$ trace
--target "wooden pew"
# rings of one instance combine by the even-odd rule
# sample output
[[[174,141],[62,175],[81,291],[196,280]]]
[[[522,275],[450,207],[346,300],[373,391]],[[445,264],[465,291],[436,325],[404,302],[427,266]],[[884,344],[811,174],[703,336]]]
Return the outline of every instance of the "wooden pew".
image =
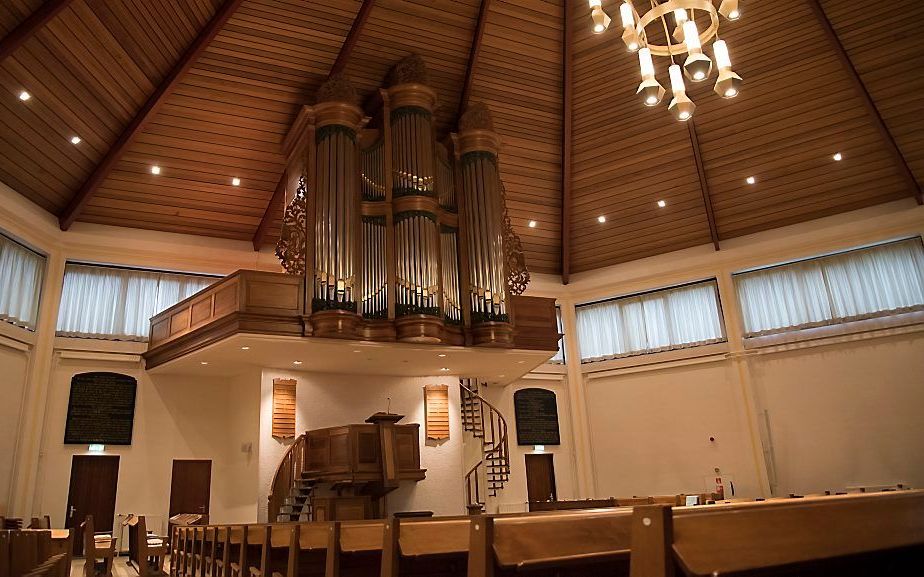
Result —
[[[469,577],[490,577],[514,574],[527,569],[531,575],[627,575],[630,545],[631,509],[602,509],[595,510],[511,516],[477,516],[472,518],[469,559],[467,573]]]
[[[28,528],[33,529],[51,529],[51,521],[49,515],[46,515],[40,518],[38,517],[32,517]]]
[[[7,577],[11,575],[11,552],[10,548],[11,532],[3,529],[1,524],[0,527],[0,576]]]
[[[325,577],[364,577],[378,574],[381,569],[381,564],[385,522],[381,520],[368,520],[364,521],[335,521],[331,523],[326,559]]]
[[[66,564],[68,557],[64,552],[50,557],[27,573],[24,574],[24,577],[68,577],[70,567]]]
[[[232,565],[236,565],[239,572],[241,551],[245,538],[246,526],[226,526],[225,536],[222,548],[222,554],[220,558],[216,558],[216,565],[218,577],[231,577],[233,568]]]
[[[99,538],[94,531],[93,515],[88,515],[83,523],[84,553],[85,560],[84,571],[85,577],[112,577],[112,567],[115,554],[116,541],[111,534],[104,538]],[[101,564],[97,572],[97,562]]]
[[[924,573],[924,491],[903,492],[790,499],[677,509],[662,505],[640,506],[633,512],[631,577],[668,577],[678,574],[693,575],[750,575],[851,576],[910,575]]]
[[[163,574],[164,562],[168,553],[169,545],[166,539],[161,537],[153,537],[148,535],[145,516],[138,516],[133,532],[135,539],[134,548],[136,552],[139,577],[146,577]]]
[[[407,519],[395,518],[386,523],[382,556],[381,577],[415,576],[464,577],[467,573],[471,516],[425,519]]]
[[[293,524],[289,537],[290,542],[285,573],[274,570],[270,570],[270,577],[320,577],[325,575],[327,566],[327,551],[334,534],[333,523],[327,522]],[[277,534],[282,538],[283,532],[277,532],[274,526],[273,533],[273,542],[277,540]]]

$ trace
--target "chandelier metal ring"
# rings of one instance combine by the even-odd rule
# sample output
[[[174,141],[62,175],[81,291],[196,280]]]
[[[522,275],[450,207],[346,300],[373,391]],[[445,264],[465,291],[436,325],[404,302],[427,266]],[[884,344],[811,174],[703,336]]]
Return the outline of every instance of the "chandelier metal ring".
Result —
[[[639,37],[645,39],[646,45],[654,56],[663,56],[680,55],[689,52],[686,43],[682,42],[675,43],[668,46],[652,44],[647,42],[646,27],[657,20],[677,9],[698,10],[708,13],[710,18],[710,25],[698,35],[703,46],[716,36],[719,26],[719,15],[711,0],[669,0],[652,8],[637,18],[636,32]]]

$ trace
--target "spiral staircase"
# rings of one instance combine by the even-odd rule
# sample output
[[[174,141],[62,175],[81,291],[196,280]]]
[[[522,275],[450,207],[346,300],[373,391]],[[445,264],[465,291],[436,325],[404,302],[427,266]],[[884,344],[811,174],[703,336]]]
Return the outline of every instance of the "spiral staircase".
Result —
[[[462,378],[460,382],[460,390],[462,421],[464,431],[470,432],[475,440],[480,443],[480,460],[465,474],[465,484],[466,504],[470,513],[484,512],[487,497],[495,497],[510,479],[510,457],[508,441],[508,427],[503,415],[490,403],[479,394],[480,385],[477,379]]]

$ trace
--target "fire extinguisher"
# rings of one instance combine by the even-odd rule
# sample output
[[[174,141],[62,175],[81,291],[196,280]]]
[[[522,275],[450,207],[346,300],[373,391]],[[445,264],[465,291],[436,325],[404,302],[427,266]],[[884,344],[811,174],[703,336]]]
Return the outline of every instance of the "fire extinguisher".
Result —
[[[724,484],[721,475],[720,469],[717,466],[714,470],[715,474],[715,488],[716,500],[725,500],[725,493]]]

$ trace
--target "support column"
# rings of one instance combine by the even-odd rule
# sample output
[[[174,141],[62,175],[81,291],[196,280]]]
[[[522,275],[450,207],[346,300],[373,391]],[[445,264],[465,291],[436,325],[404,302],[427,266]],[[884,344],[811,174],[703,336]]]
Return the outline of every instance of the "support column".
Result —
[[[570,408],[575,461],[574,465],[577,491],[576,499],[596,498],[596,481],[590,439],[590,425],[588,420],[584,378],[581,367],[580,349],[577,334],[577,327],[574,303],[569,300],[560,303],[563,325],[567,382]]]
[[[732,277],[730,270],[722,270],[717,277],[720,297],[730,352],[729,356],[738,375],[740,402],[743,410],[750,439],[755,473],[760,491],[760,496],[767,497],[772,495],[765,452],[760,432],[760,418],[759,405],[750,375],[747,353],[743,345],[743,324]]]
[[[28,366],[15,455],[9,503],[9,515],[28,519],[40,513],[35,502],[45,423],[48,393],[51,383],[56,326],[63,284],[65,259],[61,251],[52,251],[47,257],[36,330],[36,343],[31,352]]]

